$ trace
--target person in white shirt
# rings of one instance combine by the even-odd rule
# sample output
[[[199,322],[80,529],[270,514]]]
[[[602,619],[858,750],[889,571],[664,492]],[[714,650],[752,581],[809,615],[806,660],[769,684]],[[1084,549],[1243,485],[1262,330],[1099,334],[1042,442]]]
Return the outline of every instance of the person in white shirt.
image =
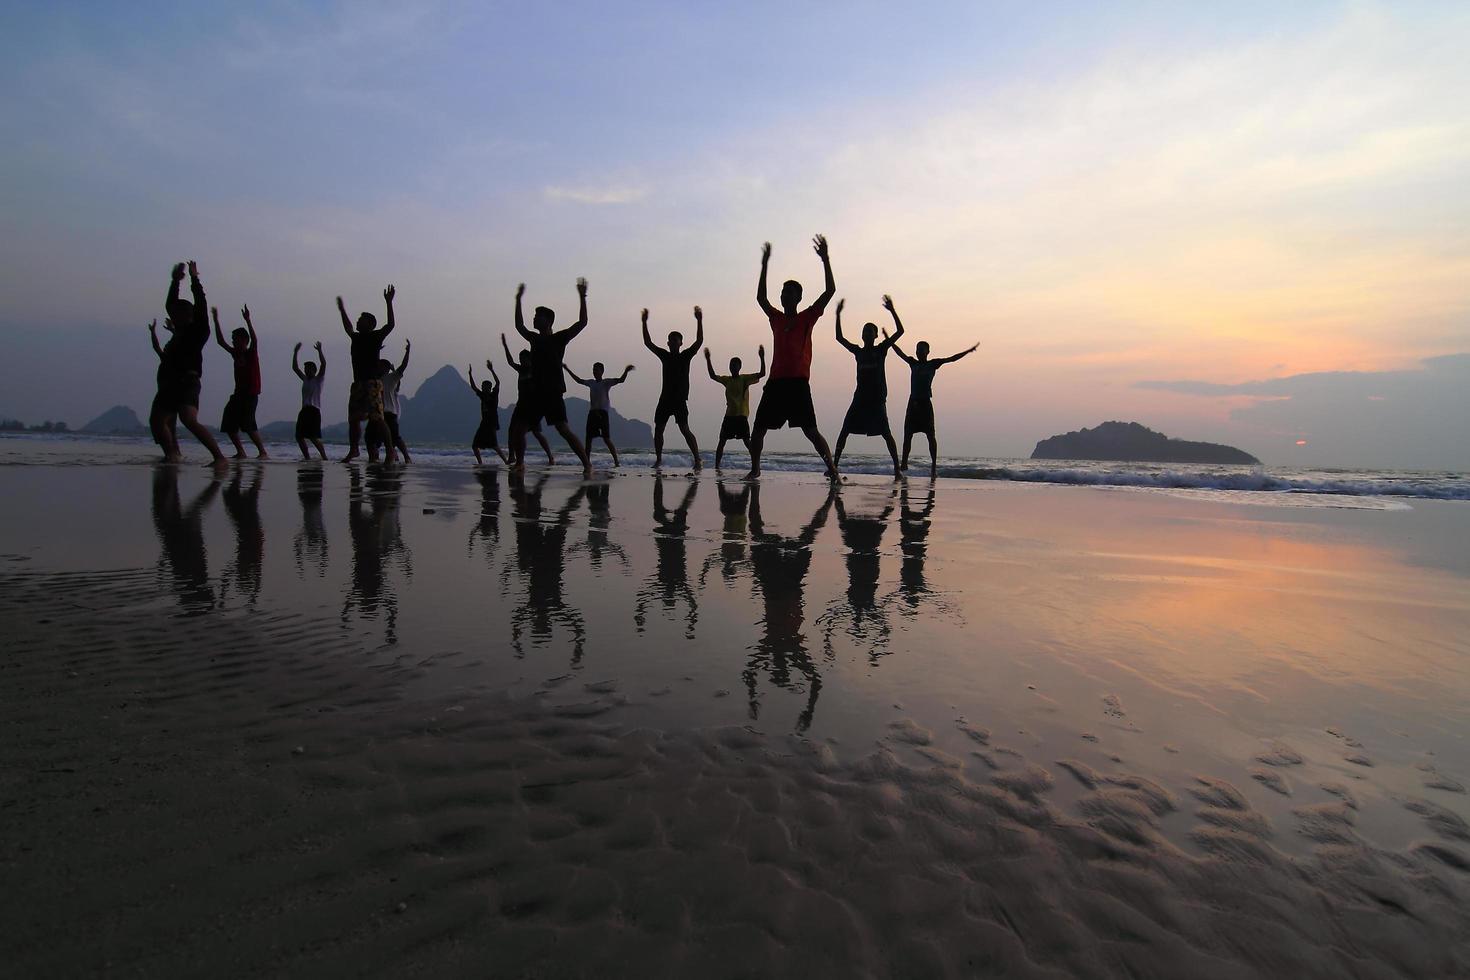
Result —
[[[299,354],[302,344],[298,342],[293,349],[292,370],[302,380],[302,406],[298,414],[295,427],[295,437],[304,459],[310,460],[310,453],[307,447],[308,440],[315,446],[323,461],[327,458],[321,436],[321,402],[325,371],[325,358],[320,341],[314,345],[320,364],[308,361],[303,369],[298,362]]]
[[[570,368],[563,365],[565,371],[575,382],[589,389],[589,409],[586,422],[585,445],[590,458],[593,438],[600,438],[605,442],[612,456],[615,466],[620,465],[616,448],[611,440],[610,427],[610,388],[624,382],[634,366],[629,364],[620,376],[613,378],[604,378],[604,363],[596,362],[593,366],[593,378],[585,379],[578,376]]]
[[[405,341],[405,349],[403,359],[396,367],[386,360],[380,360],[379,367],[383,391],[384,423],[393,447],[401,454],[405,463],[411,461],[407,447],[400,433],[399,418],[401,403],[400,392],[402,379],[410,358],[411,341]],[[377,439],[367,439],[370,460],[376,460]]]

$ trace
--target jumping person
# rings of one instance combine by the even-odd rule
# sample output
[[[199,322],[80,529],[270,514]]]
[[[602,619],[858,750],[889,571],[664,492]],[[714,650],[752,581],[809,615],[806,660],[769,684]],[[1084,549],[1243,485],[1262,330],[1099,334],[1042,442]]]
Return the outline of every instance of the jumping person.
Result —
[[[590,459],[586,450],[568,425],[564,400],[565,386],[563,363],[567,346],[587,325],[587,281],[579,277],[576,286],[579,297],[579,319],[561,332],[553,332],[554,312],[546,307],[536,306],[533,317],[534,330],[527,330],[523,319],[522,300],[525,289],[524,283],[518,285],[515,298],[514,319],[515,330],[530,344],[533,385],[536,403],[518,420],[513,416],[510,433],[511,450],[517,466],[523,465],[526,432],[543,418],[554,427],[572,449],[583,465],[584,475],[591,476]]]
[[[937,474],[937,446],[932,398],[933,378],[939,367],[957,361],[978,348],[978,343],[961,352],[946,358],[929,359],[929,344],[922,341],[915,346],[915,358],[907,355],[895,345],[894,352],[907,363],[911,370],[911,391],[905,415],[903,452],[900,467],[907,471],[913,435],[917,433],[924,433],[928,440],[931,462],[930,477]]]
[[[838,438],[833,459],[834,469],[838,468],[849,434],[882,436],[892,459],[895,479],[903,476],[887,413],[886,359],[889,350],[904,333],[904,328],[897,314],[890,296],[884,294],[882,303],[895,322],[895,332],[890,336],[884,330],[882,343],[877,342],[879,328],[871,321],[862,327],[862,347],[852,343],[843,336],[841,321],[845,300],[839,300],[835,312],[837,341],[856,357],[856,388]]]
[[[157,334],[157,319],[151,320],[148,329],[152,348],[159,361],[156,373],[156,393],[150,408],[149,420],[162,416],[164,400],[167,396],[168,373],[163,344],[159,342]],[[172,462],[177,452],[176,420],[164,428],[163,433],[153,432],[155,440],[164,454],[164,462]],[[171,322],[165,317],[165,328],[170,334],[174,331]]]
[[[724,447],[727,439],[738,439],[750,452],[749,403],[749,388],[760,381],[766,374],[765,345],[759,345],[760,371],[754,374],[741,374],[742,360],[733,356],[729,362],[730,374],[722,376],[715,373],[710,350],[706,347],[705,351],[707,368],[710,378],[723,386],[725,391],[726,409],[721,425],[715,456],[715,467],[718,472],[721,468]]]
[[[813,329],[836,290],[826,238],[819,234],[813,238],[813,246],[823,265],[825,280],[824,291],[811,306],[799,312],[797,308],[802,296],[802,285],[794,280],[785,281],[781,291],[781,310],[768,303],[767,279],[771,248],[770,242],[763,243],[757,302],[768,318],[773,335],[773,354],[770,375],[758,407],[750,446],[751,466],[747,479],[760,476],[760,459],[766,432],[788,424],[800,428],[819,454],[831,479],[836,477],[828,445],[817,427],[810,386]]]
[[[226,464],[226,460],[212,434],[198,419],[204,348],[210,337],[207,302],[195,262],[189,261],[187,266],[193,302],[179,298],[180,285],[185,275],[186,263],[178,263],[173,268],[166,303],[167,323],[172,325],[172,335],[163,348],[159,372],[160,390],[150,422],[150,429],[159,445],[167,445],[166,458],[172,462],[181,461],[182,455],[175,433],[175,422],[181,420],[185,426],[211,454],[216,467]]]
[[[391,443],[406,463],[411,461],[407,446],[401,435],[399,421],[401,410],[400,392],[403,374],[406,370],[411,353],[411,341],[406,341],[403,359],[396,368],[389,360],[382,359],[378,362],[379,374],[383,385],[384,425]],[[366,434],[370,457],[375,459],[377,442],[370,431]]]
[[[585,429],[585,447],[590,458],[594,438],[602,438],[613,457],[614,466],[620,465],[617,450],[611,439],[610,428],[610,388],[626,381],[628,374],[636,368],[629,364],[618,378],[604,378],[605,366],[601,361],[593,364],[593,378],[585,379],[578,376],[570,367],[563,365],[567,374],[575,382],[589,389],[589,408]]]
[[[376,318],[369,312],[360,313],[355,332],[341,295],[336,300],[344,331],[349,336],[353,378],[349,395],[348,412],[350,448],[343,462],[358,458],[363,423],[378,430],[378,438],[386,444],[385,461],[390,464],[396,461],[395,448],[387,435],[384,417],[383,388],[380,372],[380,351],[385,338],[395,327],[393,301],[397,290],[390,284],[383,292],[387,313],[386,324],[378,330]]]
[[[485,380],[477,386],[473,374],[473,365],[467,367],[468,385],[480,401],[481,420],[472,440],[472,449],[477,465],[483,465],[481,449],[493,449],[503,462],[508,462],[498,443],[500,381],[491,360],[487,359],[485,363],[494,381]]]
[[[535,415],[538,405],[532,357],[530,350],[521,350],[518,359],[511,354],[505,335],[501,334],[502,344],[509,365],[517,374],[517,399],[512,412],[510,428],[513,433],[518,424],[535,437],[547,455],[548,465],[554,465],[555,460],[541,427],[539,417]],[[508,446],[507,466],[523,466],[525,435],[521,436],[520,454],[517,453],[514,441]]]
[[[310,460],[310,454],[307,445],[308,440],[315,446],[323,461],[327,458],[322,440],[321,423],[321,402],[325,373],[325,358],[322,345],[319,341],[313,344],[321,365],[309,360],[302,369],[298,361],[302,344],[298,342],[293,349],[292,370],[302,381],[301,404],[295,426],[295,438],[302,454],[303,460]]]
[[[218,345],[231,355],[233,360],[235,388],[227,402],[223,413],[220,430],[229,436],[236,449],[235,459],[245,459],[245,451],[240,439],[240,431],[245,431],[257,449],[258,458],[269,458],[255,420],[261,386],[261,377],[258,352],[258,342],[247,306],[243,306],[241,312],[247,327],[233,329],[231,336],[233,343],[225,343],[219,320],[217,308],[211,307],[215,338]]]
[[[655,469],[661,466],[665,427],[672,416],[690,448],[694,470],[702,470],[702,462],[695,437],[688,424],[689,375],[691,362],[703,342],[702,309],[695,305],[696,337],[692,346],[682,350],[683,336],[679,331],[673,331],[668,334],[668,349],[661,348],[653,343],[648,328],[649,311],[645,307],[641,312],[643,344],[660,360],[662,367],[662,386],[655,412],[654,445],[655,451]]]

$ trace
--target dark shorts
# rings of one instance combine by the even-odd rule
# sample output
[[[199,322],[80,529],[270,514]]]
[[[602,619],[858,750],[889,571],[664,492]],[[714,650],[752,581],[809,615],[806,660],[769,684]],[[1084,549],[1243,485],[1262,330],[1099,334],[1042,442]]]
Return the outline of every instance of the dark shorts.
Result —
[[[683,399],[665,398],[661,397],[656,407],[655,416],[655,426],[664,425],[671,416],[679,426],[688,426],[688,408],[687,397]]]
[[[606,439],[610,439],[610,420],[608,410],[592,409],[588,412],[586,423],[586,440],[600,437]]]
[[[510,423],[511,427],[522,426],[529,432],[541,432],[540,416],[536,414],[537,408],[529,403],[517,402],[512,412]]]
[[[192,371],[169,375],[161,379],[155,403],[166,414],[176,414],[186,407],[198,408],[201,388],[200,374]]]
[[[258,395],[235,392],[228,399],[222,415],[220,430],[227,434],[236,434],[240,432],[253,433],[258,429],[256,421],[256,410],[258,402]]]
[[[934,418],[932,400],[925,398],[911,398],[906,409],[904,427],[907,433],[917,432],[932,433],[934,429]]]
[[[491,448],[498,448],[498,425],[486,420],[482,420],[474,435],[472,442],[472,449]]]
[[[401,439],[398,427],[398,415],[385,412],[383,418],[384,427],[387,431],[389,442],[396,446]],[[364,435],[366,445],[372,451],[382,447],[381,431],[374,428],[369,428]]]
[[[549,424],[553,426],[565,424],[568,418],[562,393],[551,393],[541,398],[537,407],[539,418],[543,419]]]
[[[381,380],[352,381],[349,394],[348,411],[349,419],[376,421],[383,422],[383,386]]]
[[[809,378],[781,378],[767,382],[756,413],[755,426],[757,430],[778,429],[786,425],[796,428],[814,427],[816,423]]]
[[[299,411],[295,427],[295,439],[300,440],[321,440],[321,414],[318,408],[311,406],[303,406]]]
[[[384,419],[390,438],[395,445],[401,440],[398,417],[397,413],[384,413]]]
[[[749,420],[747,416],[725,416],[721,424],[718,441],[722,442],[732,439],[744,441],[749,439],[750,435]]]
[[[886,399],[863,395],[855,396],[848,410],[842,428],[850,434],[869,436],[882,435],[890,431],[887,413]]]

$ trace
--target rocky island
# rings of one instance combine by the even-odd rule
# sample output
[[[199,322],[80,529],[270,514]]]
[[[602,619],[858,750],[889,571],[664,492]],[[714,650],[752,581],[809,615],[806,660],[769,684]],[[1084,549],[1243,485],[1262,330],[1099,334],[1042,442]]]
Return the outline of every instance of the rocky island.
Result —
[[[1050,437],[1037,443],[1031,455],[1032,459],[1060,460],[1065,459],[1110,461],[1260,465],[1257,458],[1237,448],[1220,444],[1174,439],[1134,422],[1107,421],[1097,426]]]

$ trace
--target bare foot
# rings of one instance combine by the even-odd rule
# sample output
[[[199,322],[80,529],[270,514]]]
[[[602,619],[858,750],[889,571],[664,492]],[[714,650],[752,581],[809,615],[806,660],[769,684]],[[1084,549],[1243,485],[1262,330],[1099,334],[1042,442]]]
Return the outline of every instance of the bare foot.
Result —
[[[270,458],[268,452],[262,450],[257,453],[257,459],[266,459]]]
[[[759,468],[753,468],[748,471],[742,479],[746,481],[756,480],[760,478],[761,472]]]
[[[243,450],[234,454],[231,458],[236,459],[245,459],[246,455]]]
[[[356,450],[352,450],[342,458],[341,462],[349,462],[359,457],[360,453]]]

